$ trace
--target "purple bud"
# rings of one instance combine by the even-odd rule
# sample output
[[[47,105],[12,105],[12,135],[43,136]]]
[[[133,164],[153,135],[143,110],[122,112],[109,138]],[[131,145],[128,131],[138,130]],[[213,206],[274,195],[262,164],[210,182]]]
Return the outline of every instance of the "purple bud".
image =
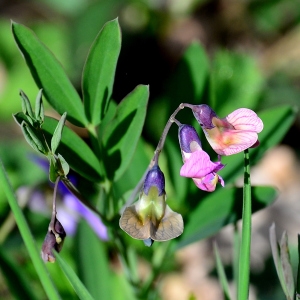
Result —
[[[158,195],[160,196],[165,193],[165,180],[163,172],[160,169],[158,165],[154,165],[151,170],[148,171],[144,184],[143,190],[146,195],[148,195],[149,191],[149,189],[153,186],[155,186],[158,190]]]
[[[192,109],[194,115],[200,126],[205,128],[206,129],[211,129],[215,127],[212,123],[212,119],[213,117],[217,117],[216,113],[211,109],[211,107],[205,104],[201,104],[203,105],[194,105]]]
[[[178,136],[181,150],[187,153],[191,153],[190,145],[193,141],[197,143],[201,148],[201,142],[200,140],[197,132],[193,126],[182,124],[184,125],[179,126],[179,129]]]

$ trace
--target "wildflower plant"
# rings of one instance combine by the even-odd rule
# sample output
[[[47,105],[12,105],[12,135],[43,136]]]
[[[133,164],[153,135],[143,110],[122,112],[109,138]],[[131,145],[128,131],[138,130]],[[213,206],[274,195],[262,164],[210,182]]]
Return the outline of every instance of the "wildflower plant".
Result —
[[[250,187],[250,160],[256,163],[266,150],[280,141],[293,121],[294,111],[288,106],[271,109],[258,115],[250,108],[237,108],[231,102],[228,117],[219,118],[209,105],[200,103],[206,80],[208,76],[207,59],[203,49],[199,44],[193,43],[185,52],[182,61],[189,66],[195,89],[183,95],[175,89],[187,89],[178,83],[178,77],[187,77],[180,67],[165,98],[171,97],[170,114],[152,157],[145,150],[145,141],[141,135],[146,115],[149,96],[149,86],[139,85],[118,104],[113,101],[112,93],[118,58],[121,50],[121,32],[117,18],[105,24],[91,46],[82,74],[82,99],[55,57],[30,29],[20,24],[12,23],[13,36],[39,89],[34,112],[26,93],[21,90],[22,111],[13,115],[26,140],[34,150],[48,159],[49,167],[49,179],[54,185],[51,219],[41,248],[41,256],[44,261],[57,262],[81,299],[148,299],[158,296],[156,280],[163,271],[167,258],[172,258],[175,251],[180,248],[216,233],[224,226],[242,219],[242,230],[238,258],[238,300],[248,299],[249,286],[251,229],[251,213],[273,202],[277,194],[272,187]],[[59,182],[64,184],[72,195],[78,198],[89,210],[81,214],[88,219],[91,211],[107,227],[108,241],[101,240],[86,223],[78,224],[78,243],[73,247],[79,252],[78,259],[72,258],[70,264],[63,254],[69,249],[62,249],[63,242],[68,240],[62,223],[58,219],[56,194]],[[1,164],[0,180],[48,299],[59,299],[59,293],[50,279],[23,214],[18,205],[2,165]],[[85,180],[96,190],[91,197],[69,179],[70,169],[77,173],[78,181]],[[141,279],[136,269],[139,256],[148,260],[151,266],[147,279]],[[109,263],[109,252],[118,256],[124,270],[121,276],[113,272]],[[43,96],[61,116],[59,121],[44,115]],[[67,125],[66,121],[85,129],[89,137],[89,143],[85,142]],[[234,184],[235,179],[244,172],[243,196]],[[125,287],[126,294],[117,294],[115,286],[121,282]],[[192,179],[198,189],[185,184],[180,176]],[[172,135],[171,125],[179,126],[175,141]],[[80,274],[79,278],[69,265],[77,265]],[[176,197],[183,194],[184,203],[176,204]],[[168,186],[175,190],[167,200]],[[206,138],[199,138],[200,126]],[[167,154],[165,158],[160,157],[163,151]],[[171,150],[176,143],[176,152]],[[216,154],[209,150],[209,144]],[[197,65],[197,73],[192,69]],[[234,155],[244,151],[244,155]],[[194,127],[195,119],[199,124]]]

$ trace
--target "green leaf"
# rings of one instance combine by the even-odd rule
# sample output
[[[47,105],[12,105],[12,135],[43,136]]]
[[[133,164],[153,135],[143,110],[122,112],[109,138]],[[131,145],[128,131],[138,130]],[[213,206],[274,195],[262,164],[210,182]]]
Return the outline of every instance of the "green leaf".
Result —
[[[251,109],[255,109],[258,103],[261,92],[261,89],[263,85],[263,79],[259,68],[255,59],[244,54],[240,54],[225,50],[219,50],[216,54],[213,60],[212,66],[210,86],[211,97],[210,105],[215,109],[217,109],[218,116],[222,118],[236,109],[242,107],[246,107]]]
[[[33,122],[31,118],[23,113],[24,112],[18,112],[20,113],[13,114],[13,117],[16,123],[21,127],[22,127],[23,120],[26,123],[31,124],[29,125],[33,126]]]
[[[99,124],[103,118],[107,110],[113,87],[115,72],[118,59],[121,47],[121,33],[117,18],[115,19],[106,23],[101,30],[92,45],[84,68],[82,81],[82,85],[84,104],[86,115],[89,121],[95,126]]]
[[[59,254],[55,252],[56,262],[59,264],[63,271],[65,275],[73,287],[76,293],[80,299],[89,300],[94,300],[94,299],[90,294],[83,283],[80,280],[74,271],[63,259]]]
[[[24,136],[26,140],[34,150],[43,154],[47,154],[45,153],[47,152],[42,142],[38,137],[36,134],[34,129],[30,127],[32,126],[28,124],[27,124],[23,121],[22,125],[21,123],[21,128]]]
[[[30,116],[28,117],[34,118],[34,116],[31,104],[26,94],[21,90],[20,93],[20,95],[22,99],[22,110],[24,114]]]
[[[224,297],[225,300],[229,300],[231,299],[229,290],[229,286],[227,278],[225,272],[224,268],[220,255],[217,244],[215,241],[214,244],[213,244],[215,257],[217,270],[218,274],[218,277],[221,284]]]
[[[36,98],[35,111],[35,118],[41,122],[39,123],[43,123],[44,121],[44,108],[42,100],[42,89],[40,89]]]
[[[69,165],[63,157],[59,154],[58,153],[58,158],[62,167],[65,176],[69,173],[70,169]]]
[[[93,296],[95,299],[108,300],[112,299],[111,296],[113,286],[111,286],[112,274],[110,267],[108,263],[108,258],[106,248],[106,244],[98,238],[98,237],[88,224],[83,220],[78,224],[77,239],[77,247],[78,253],[75,253],[79,256],[77,258],[79,275],[84,284]]]
[[[21,266],[16,264],[16,262],[12,260],[11,255],[6,252],[1,246],[0,248],[0,257],[1,273],[5,278],[10,291],[14,295],[16,299],[30,299],[34,300],[39,298],[34,294],[34,290],[28,280],[27,275],[23,270]]]
[[[272,255],[276,270],[280,283],[285,295],[287,295],[288,291],[286,286],[281,262],[280,253],[277,242],[276,235],[275,227],[275,223],[273,223],[270,228],[269,231],[269,236],[271,247]]]
[[[29,227],[21,209],[15,196],[7,176],[3,165],[0,159],[0,182],[1,190],[5,193],[19,229],[19,230],[34,266],[41,282],[49,299],[53,300],[60,299],[59,295],[52,282],[48,274],[48,272],[43,261],[41,259],[39,251],[36,246],[35,241],[30,231]]]
[[[55,182],[58,176],[56,169],[55,162],[54,158],[50,158],[49,173],[49,179],[52,183],[56,183]]]
[[[62,135],[61,141],[58,147],[57,152],[61,154],[68,163],[72,169],[79,173],[84,177],[94,182],[97,182],[101,180],[100,164],[97,158],[92,151],[84,141],[74,132],[69,128],[65,125]],[[47,141],[49,142],[56,127],[57,120],[53,119],[47,116],[43,125],[43,130],[45,134]]]
[[[51,140],[51,150],[54,155],[56,151],[58,146],[59,146],[60,140],[61,142],[62,133],[64,126],[67,114],[66,111],[61,117],[61,118],[56,127]]]
[[[293,275],[293,272],[291,264],[289,251],[288,244],[288,240],[286,231],[284,231],[280,242],[280,258],[283,272],[284,280],[286,287],[287,294],[286,295],[288,300],[294,300],[295,286]]]
[[[176,249],[181,248],[189,244],[210,236],[218,232],[222,228],[228,224],[235,222],[241,218],[243,192],[243,188],[224,188],[216,190],[214,193],[210,194],[199,202],[198,206],[188,214],[188,222],[186,223],[184,231],[181,237],[175,240],[177,243]],[[252,206],[253,212],[257,211],[271,204],[276,198],[277,194],[274,188],[268,187],[252,187]]]
[[[105,153],[104,156],[104,163],[108,177],[115,180],[119,179],[129,165],[133,156],[139,139],[141,134],[146,114],[149,92],[149,86],[139,85],[121,101],[117,108],[116,114],[112,121],[108,124],[103,136],[103,144]]]
[[[205,50],[202,45],[197,42],[192,42],[190,46],[186,50],[180,60],[176,69],[168,83],[165,95],[169,104],[169,109],[167,119],[179,105],[180,103],[185,102],[193,104],[199,104],[200,99],[202,99],[208,82],[209,70],[209,61]],[[185,123],[189,124],[191,119],[191,114],[182,114],[180,120],[183,124]]]
[[[83,105],[81,100],[73,85],[72,85],[63,68],[51,52],[37,37],[30,29],[18,23],[12,22],[12,30],[14,38],[23,56],[38,87],[43,90],[43,92],[48,102],[61,114],[68,112],[68,120],[79,126],[86,126],[88,122],[85,116]]]

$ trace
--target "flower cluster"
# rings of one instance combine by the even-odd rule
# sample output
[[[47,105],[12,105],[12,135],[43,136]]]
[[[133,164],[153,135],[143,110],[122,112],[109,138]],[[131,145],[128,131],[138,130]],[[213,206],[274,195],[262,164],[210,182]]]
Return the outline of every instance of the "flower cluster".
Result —
[[[121,228],[133,238],[143,240],[147,246],[151,246],[154,241],[165,241],[179,236],[183,231],[183,221],[181,215],[172,211],[166,203],[165,183],[164,176],[158,165],[158,158],[163,146],[168,131],[172,123],[176,123],[179,127],[178,136],[183,162],[180,172],[180,176],[191,178],[199,189],[209,192],[213,192],[216,188],[217,184],[225,185],[223,178],[217,173],[226,166],[221,163],[221,157],[238,153],[250,147],[255,147],[259,145],[258,134],[263,128],[263,123],[256,113],[249,109],[243,108],[236,110],[224,118],[219,118],[215,112],[207,105],[194,105],[183,103],[179,107],[171,116],[166,126],[156,150],[151,165],[153,165],[147,173],[146,177],[143,183],[143,188],[138,201],[133,205],[126,207],[121,216],[119,224]],[[180,123],[175,117],[179,110],[185,107],[190,108],[201,127],[209,143],[213,149],[218,155],[218,161],[212,162],[209,155],[202,148],[201,141],[195,128],[190,125]]]

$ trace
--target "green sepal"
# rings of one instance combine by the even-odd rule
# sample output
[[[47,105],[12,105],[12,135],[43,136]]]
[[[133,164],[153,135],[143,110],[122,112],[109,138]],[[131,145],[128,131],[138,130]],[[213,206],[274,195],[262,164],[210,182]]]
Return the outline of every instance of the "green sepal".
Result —
[[[57,125],[53,135],[51,139],[51,150],[53,154],[54,154],[58,147],[61,140],[62,135],[62,131],[64,126],[67,114],[66,111],[62,116],[60,120]]]
[[[26,94],[25,94],[21,89],[20,94],[22,101],[22,110],[24,114],[29,116],[34,119],[34,116],[31,104]]]
[[[44,121],[44,108],[42,100],[42,89],[40,89],[36,98],[35,109],[35,116],[36,120],[40,123],[41,126]]]

